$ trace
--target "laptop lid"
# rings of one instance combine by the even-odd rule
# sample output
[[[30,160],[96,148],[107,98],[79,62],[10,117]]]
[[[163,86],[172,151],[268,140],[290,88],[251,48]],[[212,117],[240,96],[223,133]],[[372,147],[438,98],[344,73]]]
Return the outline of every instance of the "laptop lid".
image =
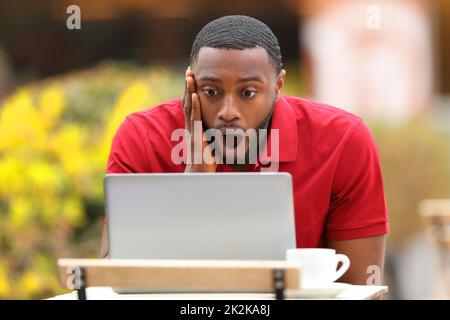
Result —
[[[163,173],[161,174],[107,174],[104,178],[106,207],[108,220],[109,246],[111,258],[158,259],[179,259],[284,260],[287,249],[296,247],[291,174],[285,173],[197,173],[192,174],[176,173]]]

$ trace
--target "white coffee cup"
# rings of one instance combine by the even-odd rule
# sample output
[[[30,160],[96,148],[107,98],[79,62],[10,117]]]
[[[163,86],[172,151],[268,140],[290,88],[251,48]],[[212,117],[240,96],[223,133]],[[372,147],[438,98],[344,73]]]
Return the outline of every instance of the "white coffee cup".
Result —
[[[345,254],[336,254],[335,249],[317,248],[306,248],[302,249],[287,249],[287,261],[300,265],[301,282],[300,285],[303,288],[312,288],[325,287],[338,279],[347,271],[350,266],[350,260]],[[342,263],[341,267],[337,270],[338,262]]]

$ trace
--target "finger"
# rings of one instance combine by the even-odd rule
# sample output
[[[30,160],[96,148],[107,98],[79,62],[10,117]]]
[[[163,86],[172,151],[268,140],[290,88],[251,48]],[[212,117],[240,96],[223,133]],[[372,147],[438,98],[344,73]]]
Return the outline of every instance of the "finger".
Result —
[[[192,106],[191,119],[194,121],[202,121],[201,116],[201,108],[198,94],[197,93],[193,93],[192,96]]]
[[[184,107],[185,100],[186,102],[188,92],[187,87],[187,77],[185,77],[184,82],[184,91],[182,99],[183,105]]]
[[[187,79],[187,83],[189,91],[189,94],[191,98],[192,94],[196,92],[195,83],[194,79],[192,79],[194,78],[190,76],[185,79]]]
[[[197,141],[198,145],[204,144],[202,140],[203,136],[201,121],[201,113],[199,97],[196,93],[192,93],[192,100],[191,123],[191,133],[193,133],[193,136],[191,140],[191,145],[194,149],[194,163],[198,163],[200,161],[202,153],[202,149],[198,151],[195,147],[196,143],[193,141]]]
[[[188,69],[186,72],[186,78],[192,78],[192,81],[191,92],[196,92],[196,87],[194,74],[192,70]]]
[[[186,78],[187,86],[187,92],[188,96],[186,105],[186,109],[185,111],[187,115],[188,119],[189,119],[191,113],[192,105],[192,94],[195,93],[195,84],[193,78],[189,76],[189,77]]]
[[[188,68],[185,73],[185,76],[188,77],[189,76],[193,76],[193,73],[191,69],[189,68]]]
[[[183,104],[183,105],[185,120],[186,129],[190,130],[190,121],[192,105],[192,94],[191,87],[189,79],[191,79],[190,77],[185,79],[185,98]]]
[[[189,100],[190,98],[191,93],[188,92],[188,87],[187,82],[188,77],[192,77],[193,75],[192,70],[191,72],[190,67],[188,67],[188,68],[185,72],[185,80],[184,84],[185,86],[185,90],[184,95],[182,101],[183,99],[183,107],[184,105],[185,100],[187,100],[187,95],[189,95]]]
[[[193,92],[192,97],[192,109],[191,113],[190,122],[191,132],[193,132],[195,127],[194,126],[194,122],[197,121],[201,121],[201,114],[199,98],[197,94]]]

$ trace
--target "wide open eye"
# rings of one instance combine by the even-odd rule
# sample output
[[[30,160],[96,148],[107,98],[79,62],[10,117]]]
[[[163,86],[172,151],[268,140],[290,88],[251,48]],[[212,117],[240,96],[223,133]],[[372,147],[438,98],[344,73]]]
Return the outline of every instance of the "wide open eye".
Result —
[[[257,92],[258,91],[252,90],[246,89],[248,90],[244,90],[241,92],[242,96],[249,99],[253,97]]]
[[[209,97],[213,97],[217,95],[218,93],[218,91],[214,89],[210,88],[207,88],[203,89],[203,92]]]

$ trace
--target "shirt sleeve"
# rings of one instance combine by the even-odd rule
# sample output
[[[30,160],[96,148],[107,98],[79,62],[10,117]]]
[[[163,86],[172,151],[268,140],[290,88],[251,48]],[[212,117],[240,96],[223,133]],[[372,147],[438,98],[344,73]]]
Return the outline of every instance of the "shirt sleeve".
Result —
[[[347,240],[384,234],[389,231],[388,222],[388,215],[385,198],[381,171],[378,152],[374,139],[366,125],[361,120],[357,125],[344,146],[336,168],[335,176],[332,187],[332,192],[329,211],[326,226],[326,237],[330,240]]]
[[[117,131],[113,139],[107,165],[107,173],[139,173],[146,172],[148,167],[148,150],[144,139],[137,126],[129,116],[128,116],[121,125]]]

